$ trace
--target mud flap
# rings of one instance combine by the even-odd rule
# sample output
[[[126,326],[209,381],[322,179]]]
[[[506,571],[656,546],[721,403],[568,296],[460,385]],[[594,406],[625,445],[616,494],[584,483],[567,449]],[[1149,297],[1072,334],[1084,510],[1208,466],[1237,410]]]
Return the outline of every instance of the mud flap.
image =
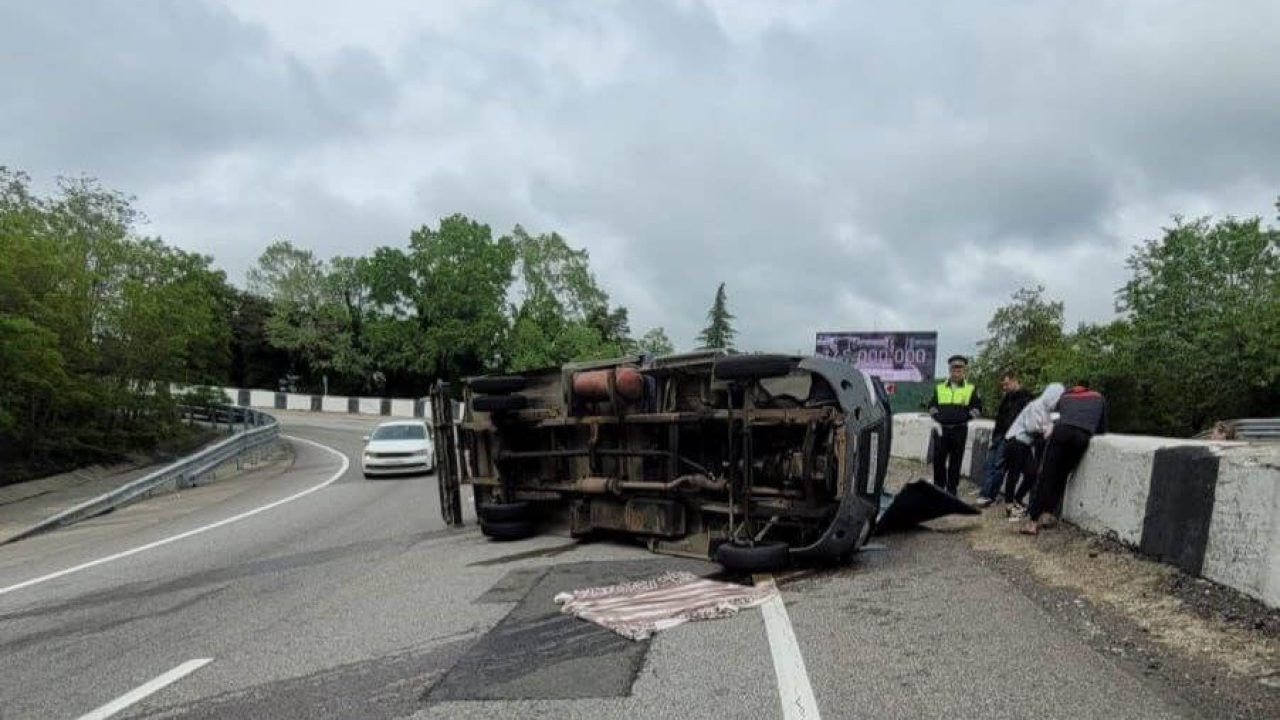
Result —
[[[882,495],[882,507],[886,498],[892,498],[890,502],[884,507],[876,524],[876,535],[907,530],[923,522],[954,514],[965,515],[978,515],[980,511],[925,480],[916,480],[907,483],[896,496]]]

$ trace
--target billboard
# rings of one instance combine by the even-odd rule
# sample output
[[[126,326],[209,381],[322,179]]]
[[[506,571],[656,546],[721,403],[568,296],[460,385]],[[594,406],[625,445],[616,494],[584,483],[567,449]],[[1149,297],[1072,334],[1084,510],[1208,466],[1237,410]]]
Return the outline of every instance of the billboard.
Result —
[[[815,354],[851,363],[866,374],[877,377],[884,383],[915,382],[933,382],[937,351],[937,331],[929,332],[821,332],[817,334]]]

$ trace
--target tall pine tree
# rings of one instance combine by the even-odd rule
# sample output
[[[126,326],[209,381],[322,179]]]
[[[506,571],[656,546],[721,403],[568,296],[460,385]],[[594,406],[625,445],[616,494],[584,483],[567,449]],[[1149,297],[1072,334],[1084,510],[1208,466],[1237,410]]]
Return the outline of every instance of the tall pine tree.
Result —
[[[708,326],[702,330],[696,341],[701,348],[733,350],[733,339],[736,333],[731,324],[734,316],[728,312],[726,305],[725,285],[723,281],[719,286],[712,306],[708,313]]]

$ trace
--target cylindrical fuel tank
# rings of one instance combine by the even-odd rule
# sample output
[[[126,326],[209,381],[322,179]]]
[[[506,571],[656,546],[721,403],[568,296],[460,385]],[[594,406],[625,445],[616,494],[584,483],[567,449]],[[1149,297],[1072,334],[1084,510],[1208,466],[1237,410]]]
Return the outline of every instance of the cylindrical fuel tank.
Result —
[[[580,372],[574,374],[572,382],[573,395],[580,400],[594,401],[607,400],[609,396],[608,390],[610,370],[593,370]]]
[[[612,375],[616,394],[621,398],[630,401],[637,400],[643,397],[645,384],[643,375],[634,368],[623,367],[615,369],[607,369],[584,371],[574,374],[572,382],[573,395],[579,399],[590,401],[601,401],[609,399],[609,384]]]
[[[644,378],[638,370],[628,367],[619,367],[615,373],[615,389],[618,395],[628,400],[632,401],[640,399],[644,393]]]

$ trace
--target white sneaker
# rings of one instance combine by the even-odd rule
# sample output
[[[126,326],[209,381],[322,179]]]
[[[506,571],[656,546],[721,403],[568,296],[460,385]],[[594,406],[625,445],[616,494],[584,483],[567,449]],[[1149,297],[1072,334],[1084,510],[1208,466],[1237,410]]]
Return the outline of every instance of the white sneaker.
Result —
[[[979,496],[975,503],[976,506],[980,508],[985,508],[989,507],[994,504],[995,500],[984,496]]]
[[[1027,519],[1027,508],[1019,504],[1016,503],[1010,506],[1008,520],[1010,522],[1020,522]]]

